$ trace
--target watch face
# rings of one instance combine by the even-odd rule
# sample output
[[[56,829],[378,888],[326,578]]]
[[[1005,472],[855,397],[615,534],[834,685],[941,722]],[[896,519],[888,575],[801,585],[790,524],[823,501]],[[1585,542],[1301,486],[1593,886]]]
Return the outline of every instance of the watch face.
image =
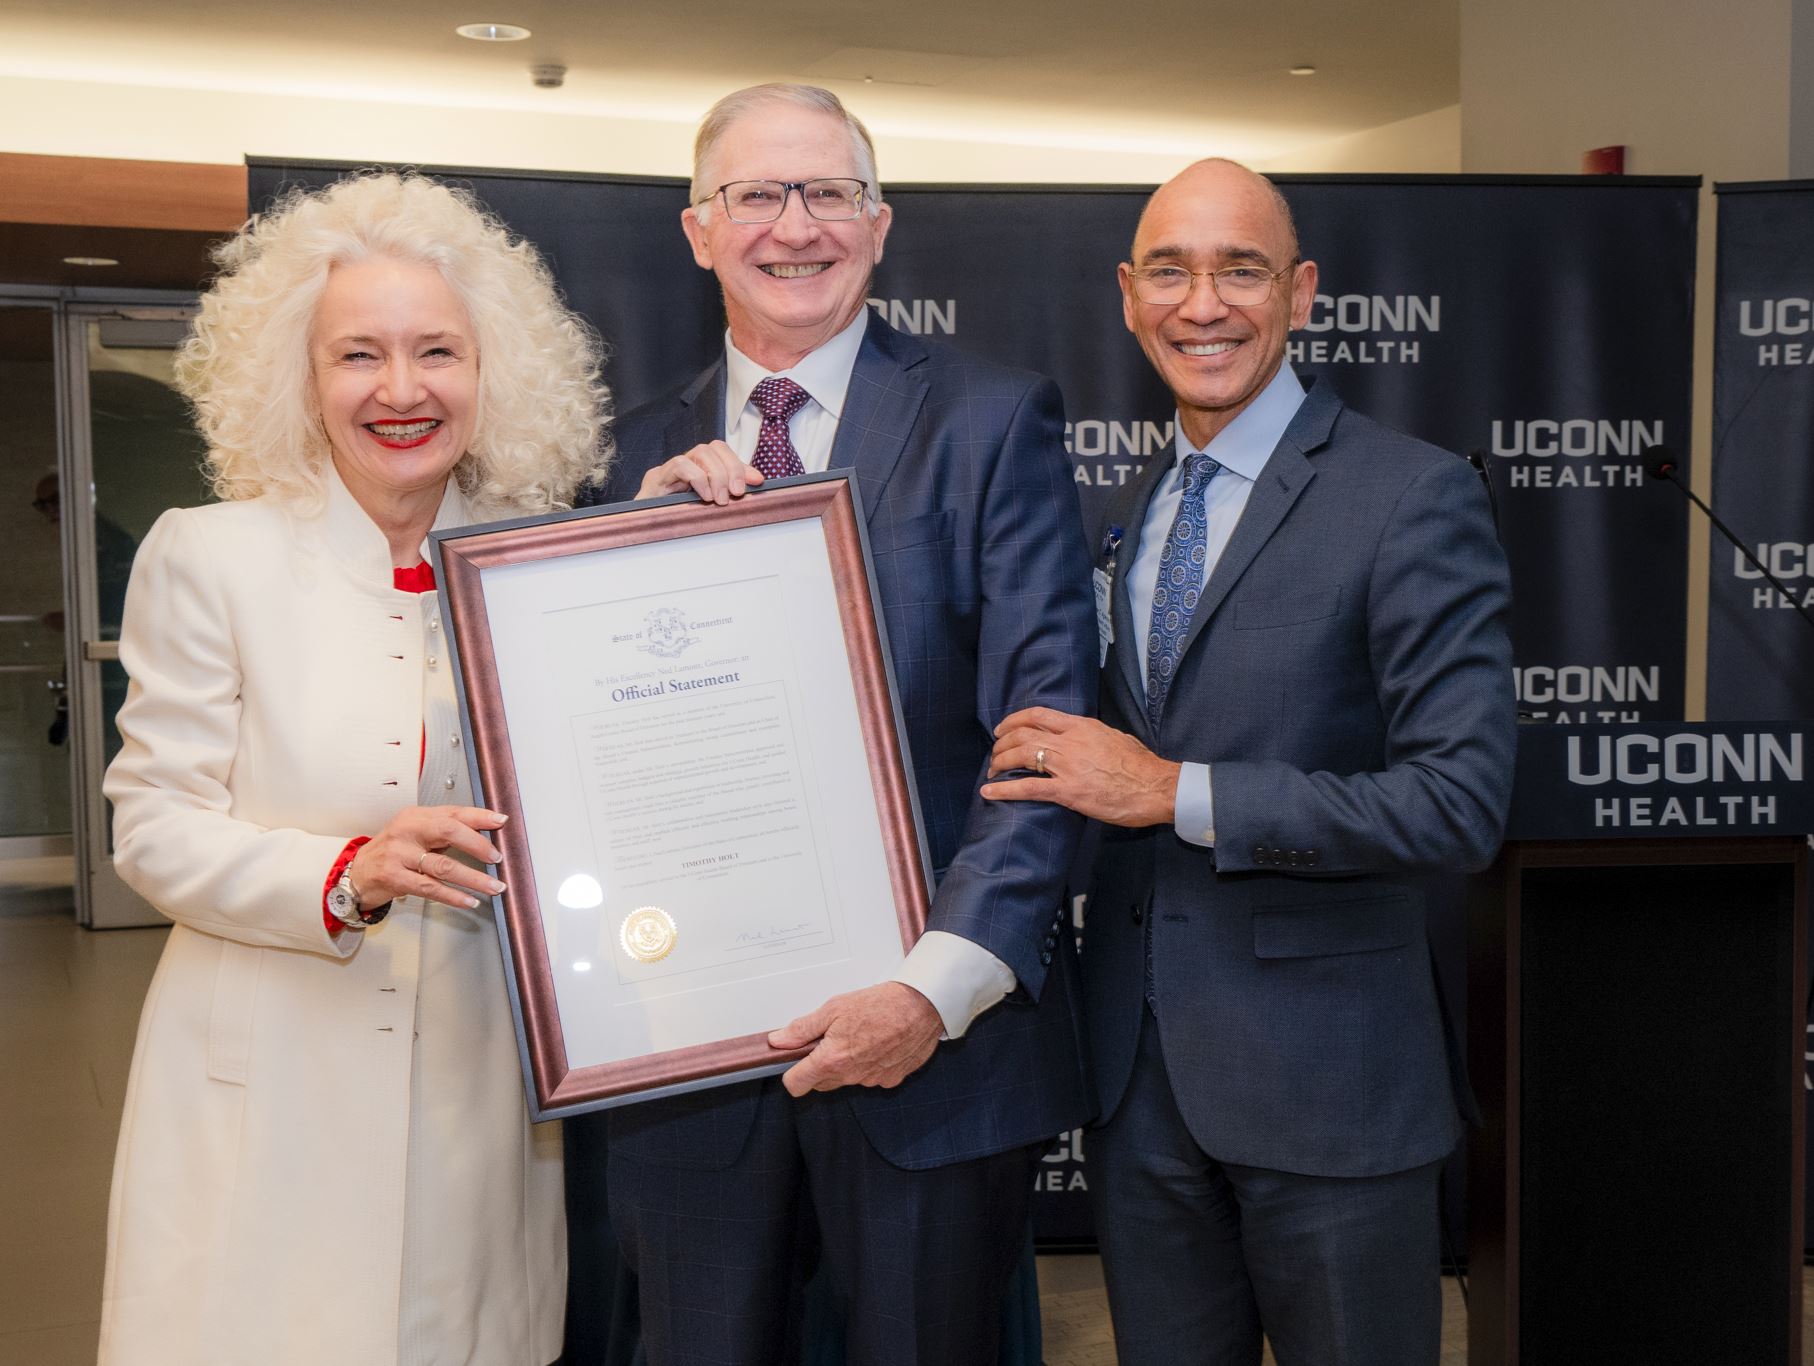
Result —
[[[359,920],[357,902],[349,889],[342,885],[337,885],[328,893],[328,905],[333,914],[343,921],[351,922]]]

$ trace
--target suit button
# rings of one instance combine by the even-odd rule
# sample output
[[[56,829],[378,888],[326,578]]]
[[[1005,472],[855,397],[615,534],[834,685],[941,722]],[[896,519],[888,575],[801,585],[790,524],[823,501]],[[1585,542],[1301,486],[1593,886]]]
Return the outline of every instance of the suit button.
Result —
[[[1053,955],[1049,949],[1041,953],[1040,958],[1041,963],[1048,966],[1051,964]]]
[[[1267,851],[1264,845],[1256,845],[1253,850],[1253,858],[1256,863],[1265,863]]]
[[[1286,862],[1288,866],[1295,867],[1299,865],[1300,859],[1300,853],[1296,850],[1289,850],[1286,856]]]
[[[1137,904],[1129,907],[1133,923],[1138,924],[1142,923],[1143,917],[1143,911],[1141,906]]]

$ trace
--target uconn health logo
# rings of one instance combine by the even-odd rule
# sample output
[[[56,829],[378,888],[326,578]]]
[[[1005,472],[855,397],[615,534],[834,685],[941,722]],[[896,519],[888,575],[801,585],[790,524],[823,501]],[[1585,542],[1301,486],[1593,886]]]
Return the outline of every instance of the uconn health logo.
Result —
[[[1740,300],[1738,323],[1741,337],[1756,340],[1756,363],[1759,367],[1814,366],[1814,300],[1807,297],[1780,297]]]
[[[1662,420],[1614,419],[1575,417],[1525,417],[1492,420],[1490,447],[1493,455],[1516,462],[1508,468],[1508,483],[1511,488],[1574,489],[1627,489],[1643,487],[1647,478],[1643,455],[1652,446],[1666,444],[1665,424]]]
[[[1303,332],[1311,335],[1290,340],[1286,356],[1293,365],[1354,364],[1418,364],[1422,357],[1422,338],[1441,331],[1441,295],[1348,293],[1339,295],[1317,294]]]
[[[1753,610],[1814,608],[1814,542],[1797,541],[1757,542],[1752,548],[1757,560],[1790,591],[1785,595],[1769,584],[1762,573],[1735,546],[1731,551],[1731,570],[1734,580],[1749,581]]]
[[[1607,789],[1606,795],[1594,795],[1593,825],[1597,828],[1640,827],[1768,827],[1778,824],[1778,802],[1769,785],[1791,791],[1804,780],[1804,750],[1802,733],[1686,731],[1664,735],[1638,733],[1567,737],[1565,778],[1572,786]]]
[[[1553,724],[1636,723],[1644,719],[1637,708],[1646,703],[1660,702],[1660,666],[1532,665],[1514,668],[1515,689],[1521,715]]]
[[[957,299],[910,299],[870,298],[865,301],[882,319],[898,330],[916,335],[955,335],[957,328]]]
[[[1092,418],[1066,422],[1064,434],[1065,448],[1074,461],[1074,482],[1081,485],[1106,488],[1120,487],[1139,474],[1150,457],[1170,458],[1174,450],[1174,418],[1160,422]]]

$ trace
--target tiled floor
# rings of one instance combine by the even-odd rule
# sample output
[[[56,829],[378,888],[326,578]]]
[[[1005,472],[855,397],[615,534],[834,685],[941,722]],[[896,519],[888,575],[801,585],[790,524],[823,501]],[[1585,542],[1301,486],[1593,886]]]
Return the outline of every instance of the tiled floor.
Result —
[[[70,907],[68,858],[0,863],[0,1066],[0,1366],[88,1366],[95,1358],[108,1191],[113,1151],[139,1009],[166,933],[162,928],[87,933],[74,924]],[[1039,1270],[1047,1366],[1115,1366],[1098,1259],[1082,1256],[1041,1257]],[[1442,1366],[1461,1366],[1465,1361],[1465,1313],[1454,1280],[1445,1280]]]
[[[69,859],[11,862],[0,869],[0,1063],[0,1313],[0,1366],[74,1366],[95,1361],[107,1201],[115,1141],[141,1001],[166,935],[162,928],[86,933],[72,923]]]
[[[1114,1366],[1116,1362],[1098,1258],[1091,1256],[1051,1256],[1038,1259],[1045,1366]],[[1465,1366],[1467,1357],[1465,1310],[1454,1278],[1443,1279],[1444,1319],[1440,1366]],[[1269,1349],[1264,1355],[1264,1366],[1275,1366]]]

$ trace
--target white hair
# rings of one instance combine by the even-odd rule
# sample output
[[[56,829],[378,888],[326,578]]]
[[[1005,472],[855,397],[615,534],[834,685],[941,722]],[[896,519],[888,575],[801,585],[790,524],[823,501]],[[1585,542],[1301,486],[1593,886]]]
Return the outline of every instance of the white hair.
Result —
[[[608,391],[599,377],[604,347],[590,324],[564,306],[551,273],[536,251],[483,209],[472,195],[417,174],[356,174],[319,191],[294,190],[215,251],[221,274],[204,297],[194,331],[176,359],[176,383],[195,409],[215,493],[228,501],[276,493],[316,507],[324,496],[331,452],[315,403],[309,352],[310,328],[332,266],[385,256],[437,269],[472,318],[480,363],[477,412],[471,444],[453,470],[460,489],[486,509],[539,512],[567,506],[580,483],[600,477],[610,458]]]
[[[848,134],[859,178],[868,184],[867,211],[872,218],[878,213],[882,198],[872,138],[863,123],[846,108],[835,93],[820,87],[805,84],[776,82],[749,87],[724,96],[709,109],[700,124],[695,141],[690,200],[699,219],[704,220],[712,208],[711,200],[718,187],[715,175],[708,172],[720,142],[734,123],[768,105],[789,104],[841,120]]]

